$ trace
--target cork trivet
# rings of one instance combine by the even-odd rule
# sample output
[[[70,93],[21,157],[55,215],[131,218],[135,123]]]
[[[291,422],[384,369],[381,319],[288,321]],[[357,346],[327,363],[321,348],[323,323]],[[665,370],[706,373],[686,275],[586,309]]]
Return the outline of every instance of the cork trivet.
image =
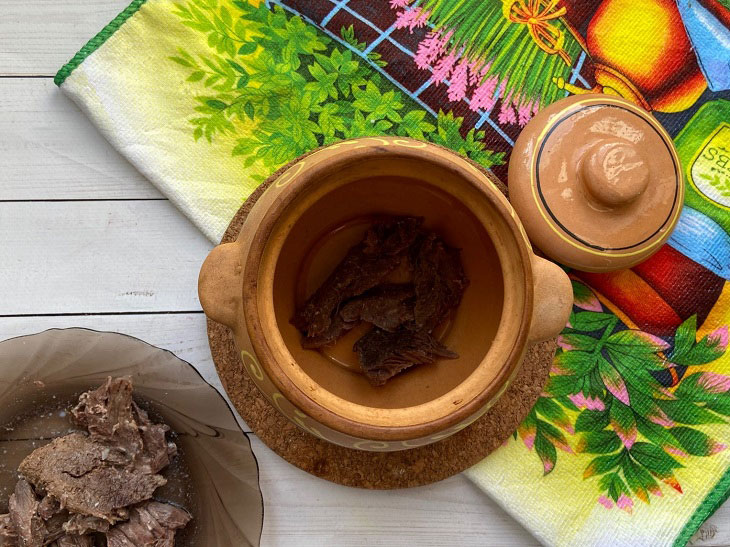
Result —
[[[505,393],[485,415],[465,429],[447,438],[427,446],[396,452],[368,452],[346,448],[324,441],[300,429],[277,411],[263,396],[245,372],[235,347],[232,332],[229,328],[208,319],[208,334],[211,351],[216,368],[226,391],[237,410],[255,434],[271,449],[290,463],[311,474],[343,485],[372,489],[391,489],[420,486],[450,477],[477,463],[505,442],[528,413],[538,398],[547,379],[549,369],[557,347],[554,340],[535,345],[528,352],[518,375]],[[231,242],[236,239],[250,210],[263,192],[287,165],[272,175],[252,194],[235,215],[224,234],[221,243]],[[506,188],[489,175],[505,194]]]

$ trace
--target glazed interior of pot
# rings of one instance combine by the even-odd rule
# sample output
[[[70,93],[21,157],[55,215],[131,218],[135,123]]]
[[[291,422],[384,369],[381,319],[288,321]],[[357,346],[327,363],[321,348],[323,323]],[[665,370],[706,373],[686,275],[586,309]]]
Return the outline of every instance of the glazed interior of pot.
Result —
[[[319,403],[342,415],[345,401],[360,406],[360,418],[387,425],[397,425],[399,409],[429,406],[440,400],[440,411],[423,413],[432,418],[448,414],[491,386],[503,371],[505,358],[520,328],[525,299],[524,266],[506,221],[479,189],[456,170],[442,164],[425,165],[420,159],[384,156],[361,159],[350,165],[345,159],[318,174],[318,180],[282,214],[269,242],[265,260],[275,260],[273,280],[259,278],[260,302],[266,306],[266,295],[270,294],[277,328],[287,355],[283,362],[292,361],[291,377],[304,392],[318,399]],[[332,347],[319,350],[302,349],[300,332],[289,322],[297,309],[325,280],[351,247],[361,241],[366,230],[381,216],[402,215],[423,217],[425,229],[434,231],[450,245],[460,249],[463,266],[470,283],[457,310],[435,333],[443,343],[459,354],[459,358],[412,367],[378,387],[373,387],[359,370],[358,359],[351,346],[370,328],[366,323],[352,330]],[[493,351],[496,340],[501,340],[499,351]],[[462,389],[467,383],[475,383],[468,389]],[[398,283],[400,272],[391,280]]]

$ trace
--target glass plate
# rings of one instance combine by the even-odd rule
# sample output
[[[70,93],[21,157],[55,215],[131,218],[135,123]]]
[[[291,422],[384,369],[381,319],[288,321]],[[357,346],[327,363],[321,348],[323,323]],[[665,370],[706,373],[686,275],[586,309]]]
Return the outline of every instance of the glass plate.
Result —
[[[162,472],[169,482],[155,492],[155,498],[181,504],[193,514],[192,522],[176,535],[176,545],[215,547],[258,545],[263,521],[263,503],[258,481],[258,467],[249,442],[224,399],[192,366],[171,353],[126,335],[74,328],[52,330],[0,342],[0,512],[7,512],[7,501],[17,479],[16,470],[22,459],[34,449],[73,429],[66,413],[82,392],[100,386],[108,377],[130,376],[133,382],[135,399],[156,420],[162,420],[171,427],[179,453],[174,463]]]

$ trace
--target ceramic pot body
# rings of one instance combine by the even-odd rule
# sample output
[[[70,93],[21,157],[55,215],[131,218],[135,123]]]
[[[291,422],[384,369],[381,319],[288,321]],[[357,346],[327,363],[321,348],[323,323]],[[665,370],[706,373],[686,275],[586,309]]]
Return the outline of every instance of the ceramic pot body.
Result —
[[[279,175],[253,206],[236,242],[216,247],[206,260],[200,273],[199,296],[206,315],[231,328],[246,371],[269,401],[290,420],[315,436],[347,447],[375,451],[400,450],[432,443],[459,431],[480,417],[506,388],[517,371],[529,344],[555,336],[565,325],[573,302],[569,279],[559,267],[534,255],[518,218],[504,196],[485,173],[457,154],[424,142],[399,138],[372,137],[339,142],[299,159]],[[304,350],[301,346],[299,333],[289,322],[295,310],[325,279],[351,246],[358,242],[374,218],[381,215],[406,215],[424,217],[424,225],[440,234],[450,245],[460,248],[464,267],[470,282],[458,309],[441,338],[460,355],[459,359],[415,367],[376,388],[353,368],[351,345],[344,352]]]

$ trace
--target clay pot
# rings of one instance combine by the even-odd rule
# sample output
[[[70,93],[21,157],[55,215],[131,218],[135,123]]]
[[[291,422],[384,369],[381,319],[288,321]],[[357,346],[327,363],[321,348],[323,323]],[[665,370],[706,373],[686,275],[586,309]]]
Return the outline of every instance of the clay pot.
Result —
[[[376,137],[339,142],[296,161],[273,182],[251,210],[236,242],[217,246],[206,259],[199,277],[199,297],[207,317],[231,327],[245,370],[270,402],[295,424],[322,439],[348,447],[376,451],[391,451],[424,445],[449,436],[475,421],[494,403],[516,373],[529,344],[555,336],[567,322],[572,303],[572,287],[565,273],[556,265],[534,255],[514,210],[490,178],[466,159],[434,145],[409,139]],[[451,245],[461,249],[462,263],[471,282],[453,319],[442,334],[442,341],[461,355],[458,359],[414,367],[379,387],[372,387],[357,368],[349,339],[324,352],[302,349],[299,332],[289,323],[294,311],[325,279],[351,246],[358,242],[376,215],[408,215],[424,217],[424,225],[440,234]]]

